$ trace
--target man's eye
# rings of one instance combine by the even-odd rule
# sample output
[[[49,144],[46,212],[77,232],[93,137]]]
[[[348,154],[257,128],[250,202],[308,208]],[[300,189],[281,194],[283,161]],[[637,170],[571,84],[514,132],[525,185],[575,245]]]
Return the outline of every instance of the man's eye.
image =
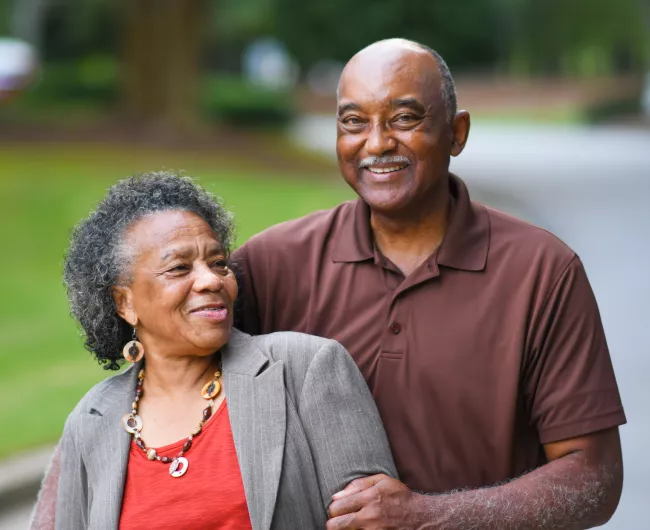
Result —
[[[190,269],[189,268],[187,265],[181,264],[179,265],[177,265],[169,269],[168,272],[184,272]]]
[[[344,124],[349,125],[358,125],[362,124],[362,120],[360,118],[352,116],[353,117],[344,118],[346,119],[342,120]]]
[[[415,116],[408,114],[401,114],[396,117],[395,121],[404,122],[409,122],[415,120],[416,118]]]

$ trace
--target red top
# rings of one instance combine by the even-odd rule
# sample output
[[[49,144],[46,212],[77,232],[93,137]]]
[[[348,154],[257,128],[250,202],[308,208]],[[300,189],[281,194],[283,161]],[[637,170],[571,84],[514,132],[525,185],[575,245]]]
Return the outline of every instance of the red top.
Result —
[[[130,450],[120,523],[120,530],[131,530],[154,527],[158,530],[176,530],[180,528],[204,529],[243,530],[251,529],[245,494],[232,434],[227,407],[225,402],[204,426],[202,433],[194,439],[192,447],[185,456],[189,462],[188,470],[182,477],[174,478],[169,473],[169,464],[148,460],[144,452],[132,442]],[[177,456],[186,439],[157,449],[159,456]]]

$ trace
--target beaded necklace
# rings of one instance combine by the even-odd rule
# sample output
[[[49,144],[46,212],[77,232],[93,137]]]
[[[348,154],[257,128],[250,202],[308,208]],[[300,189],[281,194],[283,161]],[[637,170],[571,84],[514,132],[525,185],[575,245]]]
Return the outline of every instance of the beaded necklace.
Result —
[[[158,456],[154,448],[147,448],[140,434],[143,427],[143,421],[137,413],[138,404],[143,394],[143,383],[146,372],[142,368],[138,374],[138,381],[131,412],[122,418],[122,425],[127,432],[132,434],[136,445],[145,452],[147,459],[153,461],[158,461],[165,464],[170,463],[169,472],[172,477],[176,478],[184,476],[190,464],[184,455],[192,448],[193,439],[201,433],[204,425],[212,415],[215,397],[219,394],[221,387],[220,381],[221,373],[220,369],[215,372],[212,381],[205,384],[201,391],[201,396],[208,401],[208,406],[203,410],[202,419],[183,445],[181,450],[176,457]]]

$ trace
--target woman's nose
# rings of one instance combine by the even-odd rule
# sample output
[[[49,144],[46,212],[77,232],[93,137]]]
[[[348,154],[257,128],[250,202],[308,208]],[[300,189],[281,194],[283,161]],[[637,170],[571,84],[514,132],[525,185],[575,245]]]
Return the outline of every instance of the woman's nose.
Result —
[[[225,285],[221,277],[207,265],[203,265],[198,267],[197,267],[195,280],[194,283],[194,290],[199,291],[219,291]]]

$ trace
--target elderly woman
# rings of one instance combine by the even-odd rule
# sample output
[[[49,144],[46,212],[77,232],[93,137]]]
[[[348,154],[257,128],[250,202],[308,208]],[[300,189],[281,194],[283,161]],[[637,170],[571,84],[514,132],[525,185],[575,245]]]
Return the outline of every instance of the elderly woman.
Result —
[[[93,213],[75,229],[66,259],[64,276],[72,311],[85,333],[87,349],[108,369],[116,369],[125,361],[132,366],[92,388],[67,418],[61,442],[61,460],[54,522],[57,529],[179,529],[316,529],[325,527],[330,497],[355,478],[379,473],[396,474],[382,424],[365,383],[349,354],[335,341],[290,332],[252,337],[233,329],[233,309],[238,286],[228,261],[232,235],[231,216],[216,199],[187,178],[165,173],[154,173],[118,182]]]

